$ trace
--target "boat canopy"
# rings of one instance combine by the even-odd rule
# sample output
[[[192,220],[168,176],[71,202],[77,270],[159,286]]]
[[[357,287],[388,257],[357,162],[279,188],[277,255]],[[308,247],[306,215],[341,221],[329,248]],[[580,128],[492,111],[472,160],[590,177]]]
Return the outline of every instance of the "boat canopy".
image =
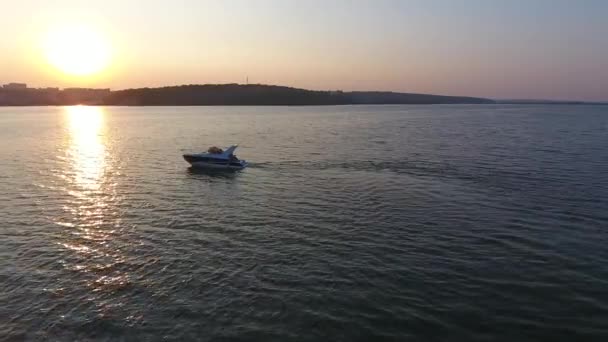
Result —
[[[227,156],[228,156],[232,155],[238,146],[239,145],[231,145],[224,150],[223,154]]]

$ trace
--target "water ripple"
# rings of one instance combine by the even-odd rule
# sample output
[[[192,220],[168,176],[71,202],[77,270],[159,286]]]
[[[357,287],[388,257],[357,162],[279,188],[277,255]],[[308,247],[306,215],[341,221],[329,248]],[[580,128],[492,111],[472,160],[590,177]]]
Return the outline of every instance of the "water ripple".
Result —
[[[0,202],[0,222],[0,318],[0,335],[9,340],[258,340],[262,341],[451,340],[535,341],[540,340],[603,340],[607,338],[608,236],[603,228],[608,222],[608,156],[605,141],[606,114],[603,106],[361,106],[357,107],[261,108],[90,108],[32,108],[18,114],[0,108],[0,123],[21,134],[0,136]],[[240,156],[252,162],[250,168],[238,173],[211,173],[188,168],[180,154],[212,144],[241,142]]]

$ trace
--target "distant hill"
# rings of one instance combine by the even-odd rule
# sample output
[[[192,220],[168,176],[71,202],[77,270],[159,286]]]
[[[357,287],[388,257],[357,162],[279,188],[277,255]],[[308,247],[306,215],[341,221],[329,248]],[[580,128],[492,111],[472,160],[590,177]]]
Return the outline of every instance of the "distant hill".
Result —
[[[325,105],[344,104],[345,100],[340,96],[335,96],[325,91],[313,91],[279,86],[261,85],[244,85],[232,84],[208,85],[189,85],[155,88],[143,88],[114,91],[103,101],[107,105],[134,105],[139,106],[178,105]]]
[[[318,91],[271,85],[254,85],[223,84],[219,85],[187,85],[170,87],[129,89],[112,92],[103,102],[107,105],[136,105],[143,106],[166,105],[332,105],[365,104],[429,104],[458,103],[467,104],[495,103],[491,100],[480,98],[385,92],[353,92],[331,91]]]
[[[351,104],[491,104],[495,101],[488,99],[471,97],[449,96],[410,93],[382,92],[374,91],[376,92],[350,92],[344,93]]]
[[[74,105],[78,104],[91,105],[165,106],[206,105],[346,105],[369,104],[475,104],[494,103],[493,100],[480,98],[372,91],[364,92],[318,91],[271,85],[210,84],[204,85],[188,85],[154,88],[142,88],[113,91],[106,89],[69,88],[65,89],[51,88],[29,88],[24,84],[7,84],[0,88],[0,106],[64,105]]]

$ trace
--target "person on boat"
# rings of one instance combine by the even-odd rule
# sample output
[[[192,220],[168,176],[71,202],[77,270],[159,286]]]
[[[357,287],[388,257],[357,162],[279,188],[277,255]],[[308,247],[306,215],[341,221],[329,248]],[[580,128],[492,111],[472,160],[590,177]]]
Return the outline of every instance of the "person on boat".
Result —
[[[219,154],[223,153],[223,150],[222,149],[215,146],[213,146],[208,149],[209,154],[210,153],[215,154]]]

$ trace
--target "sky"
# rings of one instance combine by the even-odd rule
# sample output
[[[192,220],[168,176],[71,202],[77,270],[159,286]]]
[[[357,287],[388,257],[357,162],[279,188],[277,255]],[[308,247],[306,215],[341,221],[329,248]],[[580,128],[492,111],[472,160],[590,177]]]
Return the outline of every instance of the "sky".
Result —
[[[0,0],[0,83],[24,82],[33,87],[60,86],[108,87],[115,89],[185,84],[226,83],[260,83],[329,90],[383,90],[512,99],[517,98],[591,100],[608,100],[608,1],[600,0],[256,0],[113,0],[94,1],[74,0]],[[67,76],[49,66],[41,49],[46,33],[55,26],[72,23],[86,25],[101,33],[110,47],[111,53],[107,69],[86,77]]]

